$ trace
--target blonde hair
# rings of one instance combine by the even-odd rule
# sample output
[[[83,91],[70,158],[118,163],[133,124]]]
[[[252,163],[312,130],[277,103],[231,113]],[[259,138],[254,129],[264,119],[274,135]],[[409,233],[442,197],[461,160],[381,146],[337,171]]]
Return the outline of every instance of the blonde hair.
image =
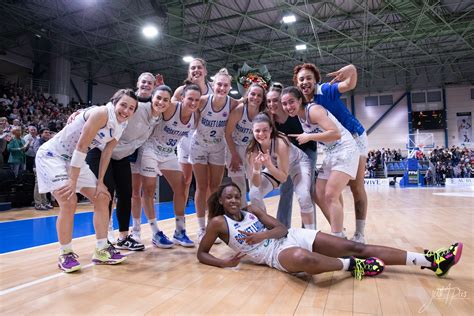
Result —
[[[151,73],[149,72],[145,72],[141,74],[140,75],[137,80],[137,86],[138,84],[142,78],[146,76],[151,76],[149,77],[153,78],[153,82],[155,80],[155,76]]]
[[[222,68],[213,76],[215,77],[220,76],[224,76],[228,77],[229,81],[232,81],[232,76],[231,76],[226,68]]]

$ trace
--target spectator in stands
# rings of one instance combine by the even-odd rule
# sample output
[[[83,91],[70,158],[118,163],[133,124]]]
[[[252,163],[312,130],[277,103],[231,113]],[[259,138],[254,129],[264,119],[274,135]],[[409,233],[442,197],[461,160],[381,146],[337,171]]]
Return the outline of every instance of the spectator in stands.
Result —
[[[34,150],[33,145],[36,140],[37,140],[38,136],[37,129],[34,125],[30,125],[29,127],[28,125],[28,134],[26,134],[23,138],[25,144],[29,144],[29,148],[28,149],[25,153],[26,159],[26,171],[31,172],[32,174],[34,164],[35,156],[36,152]]]
[[[34,194],[35,210],[48,210],[53,208],[47,197],[47,194],[40,194],[38,190],[38,183],[36,175],[36,171],[34,168],[35,174],[35,181]],[[33,144],[33,150],[35,156],[40,146],[51,138],[49,129],[45,128],[41,129],[38,137]]]
[[[29,144],[26,144],[21,137],[21,127],[16,126],[13,127],[11,132],[13,137],[7,146],[7,148],[10,154],[8,161],[16,177],[18,177],[19,173],[25,170],[25,151],[29,149]]]
[[[10,132],[10,128],[7,121],[6,117],[0,117],[0,168],[2,168],[4,164],[4,162],[8,159],[7,144],[10,140],[11,139]]]

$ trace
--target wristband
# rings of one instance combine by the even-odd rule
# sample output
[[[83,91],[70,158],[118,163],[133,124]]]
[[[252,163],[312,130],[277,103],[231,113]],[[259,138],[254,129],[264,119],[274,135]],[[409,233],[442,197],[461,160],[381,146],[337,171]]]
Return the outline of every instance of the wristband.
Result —
[[[253,170],[253,174],[256,175],[260,175],[261,174],[261,170]]]
[[[74,150],[71,159],[70,166],[78,168],[81,168],[85,163],[86,153],[83,153],[77,150]]]

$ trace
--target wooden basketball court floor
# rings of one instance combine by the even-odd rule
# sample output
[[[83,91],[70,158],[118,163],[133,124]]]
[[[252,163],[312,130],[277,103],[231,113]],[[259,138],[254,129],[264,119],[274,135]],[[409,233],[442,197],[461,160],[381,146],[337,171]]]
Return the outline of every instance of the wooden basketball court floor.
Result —
[[[368,242],[392,246],[414,251],[444,247],[456,241],[464,242],[463,256],[458,265],[454,267],[446,278],[437,278],[432,271],[406,266],[387,267],[381,276],[356,281],[346,272],[327,273],[315,276],[302,275],[294,276],[263,266],[254,265],[244,258],[238,268],[222,269],[197,263],[196,249],[175,248],[171,249],[159,249],[151,247],[149,225],[143,225],[142,236],[147,249],[143,252],[131,252],[126,263],[115,266],[95,266],[90,263],[94,242],[94,235],[76,239],[73,244],[83,268],[80,272],[69,274],[61,273],[56,266],[59,245],[51,244],[0,255],[0,314],[5,315],[70,315],[77,314],[120,315],[191,315],[195,314],[218,315],[403,315],[415,314],[440,315],[472,315],[474,289],[473,238],[474,188],[440,188],[368,188],[369,210],[366,232]],[[351,236],[354,229],[353,206],[350,193],[347,189],[344,193],[346,235]],[[212,253],[218,256],[230,256],[233,252],[224,243],[213,247]],[[193,214],[187,217],[187,226],[192,238],[196,238],[197,223]],[[174,229],[174,219],[159,222],[160,227],[170,236]],[[279,196],[266,199],[269,212],[274,215]],[[317,217],[319,229],[328,232],[330,227],[318,210]],[[299,226],[298,204],[294,200],[293,226]],[[8,212],[0,215],[1,221],[12,217]]]

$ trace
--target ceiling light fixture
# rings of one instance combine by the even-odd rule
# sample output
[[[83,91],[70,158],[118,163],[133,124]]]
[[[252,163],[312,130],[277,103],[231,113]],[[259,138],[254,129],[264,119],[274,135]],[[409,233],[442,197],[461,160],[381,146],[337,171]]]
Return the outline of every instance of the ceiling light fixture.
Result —
[[[184,56],[183,59],[184,62],[189,63],[193,61],[194,59],[194,57],[190,56]]]
[[[142,31],[145,37],[148,38],[153,38],[157,36],[158,34],[158,30],[155,26],[151,25],[146,25],[148,26],[143,27]]]
[[[307,48],[306,44],[298,44],[300,45],[296,45],[295,48],[297,50],[306,50]]]
[[[283,17],[283,23],[289,24],[292,23],[296,22],[296,18],[295,15],[291,14],[292,15],[287,15]]]

